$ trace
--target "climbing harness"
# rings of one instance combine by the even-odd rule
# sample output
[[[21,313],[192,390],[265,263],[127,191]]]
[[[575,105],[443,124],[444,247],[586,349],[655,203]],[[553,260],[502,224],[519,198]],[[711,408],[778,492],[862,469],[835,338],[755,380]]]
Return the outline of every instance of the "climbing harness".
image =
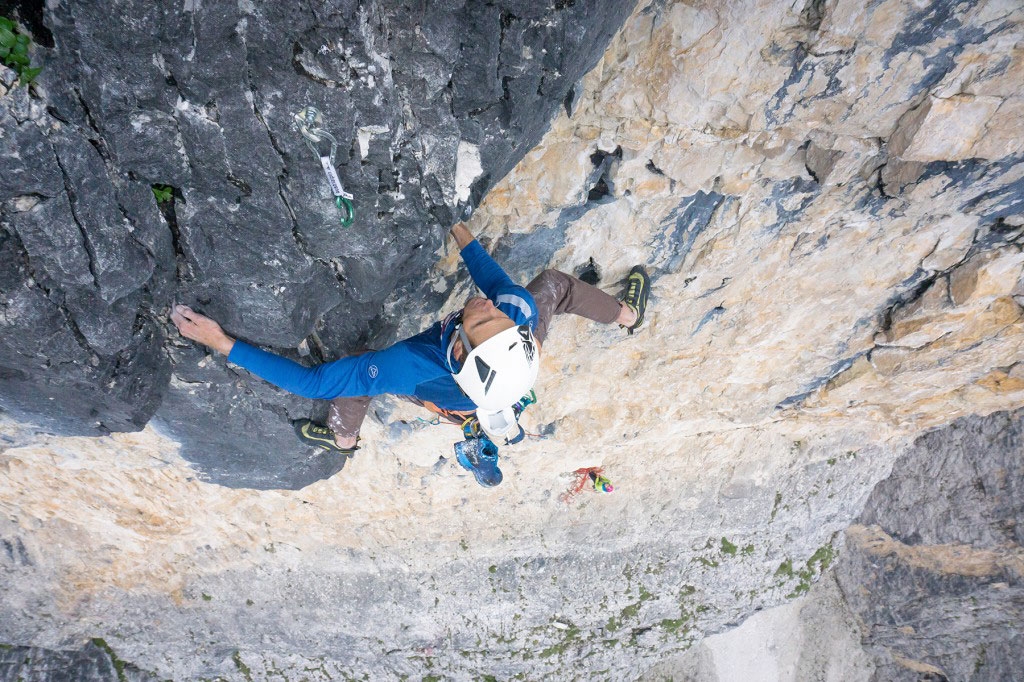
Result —
[[[575,470],[572,475],[575,477],[572,483],[565,492],[559,496],[559,500],[564,503],[570,503],[585,487],[589,481],[592,485],[593,491],[599,493],[610,493],[615,490],[610,480],[603,475],[603,469],[599,467],[587,467]]]
[[[343,227],[347,227],[353,222],[355,214],[352,202],[353,196],[345,191],[334,165],[334,160],[337,148],[337,141],[333,135],[323,128],[323,118],[321,112],[313,106],[307,106],[294,115],[296,127],[305,140],[307,145],[320,161],[332,192],[335,198],[335,204],[342,213],[340,221]],[[326,155],[318,149],[323,140],[330,142],[330,151]]]
[[[526,436],[543,439],[541,435],[528,433],[519,425],[518,421],[522,413],[528,406],[537,403],[537,397],[535,391],[531,389],[528,394],[524,395],[512,406],[499,410],[486,410],[482,408],[477,409],[474,416],[469,416],[462,425],[465,438],[477,438],[483,433],[495,441],[511,445],[519,442]]]
[[[462,429],[464,436],[467,440],[480,438],[482,435],[482,429],[479,420],[474,416],[470,416],[462,422]]]

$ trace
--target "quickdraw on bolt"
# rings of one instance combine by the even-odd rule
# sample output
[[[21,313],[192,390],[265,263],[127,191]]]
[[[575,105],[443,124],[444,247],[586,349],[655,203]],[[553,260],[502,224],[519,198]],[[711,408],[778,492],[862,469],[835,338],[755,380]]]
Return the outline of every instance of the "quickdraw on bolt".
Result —
[[[537,403],[537,397],[535,392],[532,388],[528,394],[523,396],[516,404],[512,406],[517,419],[524,410],[530,405]]]
[[[294,115],[296,127],[305,140],[307,145],[320,161],[332,192],[335,198],[335,203],[342,215],[340,222],[343,227],[349,226],[354,219],[353,195],[345,191],[335,168],[334,162],[337,146],[336,138],[323,127],[323,116],[315,107],[307,106]],[[323,140],[329,141],[330,147],[329,153],[325,154],[318,149]]]

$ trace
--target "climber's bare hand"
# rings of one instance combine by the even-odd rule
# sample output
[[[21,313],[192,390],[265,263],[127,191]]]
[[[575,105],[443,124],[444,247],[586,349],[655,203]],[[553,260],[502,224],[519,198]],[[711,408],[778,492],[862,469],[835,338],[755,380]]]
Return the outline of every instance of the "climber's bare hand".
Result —
[[[474,240],[474,236],[463,222],[458,222],[450,228],[450,233],[456,241],[457,244],[460,250],[466,246]]]
[[[174,305],[171,314],[171,318],[180,333],[185,337],[208,346],[225,355],[229,354],[234,343],[234,339],[227,335],[218,323],[210,318],[195,312],[185,305]]]

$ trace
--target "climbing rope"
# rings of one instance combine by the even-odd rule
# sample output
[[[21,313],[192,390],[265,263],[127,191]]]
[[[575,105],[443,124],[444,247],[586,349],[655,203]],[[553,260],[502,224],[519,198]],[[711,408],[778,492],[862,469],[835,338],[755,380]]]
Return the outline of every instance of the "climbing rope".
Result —
[[[308,106],[294,115],[295,124],[310,149],[319,159],[334,197],[336,206],[342,214],[340,220],[341,226],[346,227],[353,222],[355,214],[352,202],[353,196],[345,191],[334,165],[334,160],[337,148],[336,138],[329,132],[323,128],[323,118],[321,112],[314,107]],[[326,154],[322,153],[319,148],[324,139],[330,144],[330,151]]]

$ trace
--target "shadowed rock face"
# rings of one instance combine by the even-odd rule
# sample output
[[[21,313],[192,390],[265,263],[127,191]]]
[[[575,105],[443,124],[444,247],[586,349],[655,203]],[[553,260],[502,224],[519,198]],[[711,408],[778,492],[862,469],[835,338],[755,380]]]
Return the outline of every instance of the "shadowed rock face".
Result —
[[[1008,413],[963,419],[921,438],[894,466],[892,476],[875,488],[858,522],[847,531],[847,553],[837,566],[837,576],[848,603],[864,627],[863,642],[876,667],[874,680],[918,680],[929,673],[936,680],[1010,680],[1024,677],[1024,637],[1018,628],[1024,620],[1024,552],[1020,522],[1024,513],[1024,410]]]
[[[228,486],[297,488],[335,473],[337,465],[294,444],[286,420],[308,414],[312,404],[277,391],[180,340],[165,319],[171,301],[185,302],[217,318],[231,333],[297,357],[297,346],[314,361],[330,360],[365,342],[393,341],[398,319],[435,310],[441,301],[425,279],[458,203],[475,202],[536,143],[575,82],[594,64],[634,3],[612,0],[593,3],[508,1],[485,3],[448,2],[210,3],[55,3],[36,27],[36,42],[54,45],[34,55],[45,67],[34,92],[13,88],[0,102],[0,142],[6,163],[0,182],[0,297],[6,302],[0,324],[0,408],[53,433],[82,436],[140,429],[151,419],[177,440],[207,479]],[[292,115],[309,104],[323,111],[325,128],[338,138],[336,166],[346,189],[355,195],[356,222],[343,230],[317,159],[292,126]],[[175,198],[158,206],[150,185],[171,186]],[[27,22],[39,16],[39,6],[22,8]]]
[[[80,648],[60,650],[23,646],[0,646],[0,679],[4,682],[31,679],[43,679],[55,682],[121,682],[126,679],[135,682],[158,682],[160,677],[120,660],[102,639],[94,639]]]

